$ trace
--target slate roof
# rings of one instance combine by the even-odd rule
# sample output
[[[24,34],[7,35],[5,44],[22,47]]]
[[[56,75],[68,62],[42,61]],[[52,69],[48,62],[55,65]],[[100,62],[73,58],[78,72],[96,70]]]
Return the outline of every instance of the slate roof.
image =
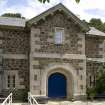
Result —
[[[0,17],[0,25],[6,26],[10,26],[25,27],[27,22],[27,25],[31,26],[32,24],[40,20],[41,19],[45,18],[47,15],[51,14],[56,11],[59,10],[61,11],[62,9],[68,16],[68,17],[72,18],[77,25],[78,23],[80,27],[81,26],[83,30],[88,31],[89,29],[90,28],[76,16],[63,5],[60,3],[59,4],[51,8],[37,16],[27,21],[26,19],[16,18],[4,17]]]
[[[105,36],[105,33],[99,30],[94,27],[90,27],[90,30],[85,34],[92,35],[101,36]]]
[[[0,17],[0,25],[7,26],[14,26],[21,27],[25,27],[26,23],[26,19],[18,18],[4,17]]]

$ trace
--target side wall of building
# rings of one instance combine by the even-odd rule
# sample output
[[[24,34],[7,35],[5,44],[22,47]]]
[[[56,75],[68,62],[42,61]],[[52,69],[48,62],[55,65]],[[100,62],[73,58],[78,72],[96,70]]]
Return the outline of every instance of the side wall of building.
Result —
[[[1,54],[0,52],[1,60],[1,69],[0,69],[2,72],[3,84],[3,88],[2,86],[1,92],[7,91],[8,90],[15,91],[23,89],[24,91],[24,89],[28,89],[29,87],[29,46],[30,48],[29,43],[30,38],[29,34],[29,31],[23,29],[19,29],[15,27],[14,27],[10,29],[4,27],[3,29],[0,29],[0,39],[1,43],[0,46]]]
[[[86,49],[85,47],[86,51],[86,55],[87,59],[86,66],[87,82],[87,88],[90,88],[95,86],[96,82],[96,77],[98,71],[99,73],[100,68],[103,64],[103,62],[105,62],[104,58],[105,58],[104,43],[105,37],[92,35],[86,35]]]

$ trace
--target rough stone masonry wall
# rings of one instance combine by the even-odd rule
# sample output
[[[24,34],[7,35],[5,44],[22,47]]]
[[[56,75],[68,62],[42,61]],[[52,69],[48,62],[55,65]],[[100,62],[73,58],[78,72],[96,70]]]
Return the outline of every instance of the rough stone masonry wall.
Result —
[[[12,30],[1,30],[2,34],[4,35],[2,36],[4,40],[3,41],[2,43],[3,53],[10,54],[28,54],[29,50],[29,33],[28,33],[23,30],[13,29],[14,30],[10,29]]]
[[[16,70],[17,71],[19,80],[18,79],[19,83],[18,85],[20,86],[21,89],[21,84],[24,88],[28,88],[29,84],[29,67],[28,60],[26,59],[3,59],[2,64],[3,62],[2,66],[3,64],[3,70],[6,71],[15,71]]]
[[[103,44],[104,38],[97,36],[92,37],[92,35],[90,36],[87,35],[86,38],[86,49],[85,47],[86,51],[86,56],[89,58],[102,58],[103,56],[103,52],[104,48],[103,50]]]
[[[3,28],[5,29],[0,29],[0,38],[2,39],[2,43],[0,47],[2,50],[2,54],[6,55],[6,57],[2,56],[2,70],[4,70],[4,72],[9,72],[7,71],[11,72],[13,71],[18,73],[18,76],[19,80],[16,80],[20,83],[19,84],[18,83],[20,90],[22,86],[22,90],[24,88],[28,88],[29,86],[29,61],[28,57],[29,51],[29,39],[30,41],[29,32],[27,30],[17,29],[7,29]],[[25,58],[23,57],[22,59],[20,55],[22,55],[26,56]],[[11,56],[7,55],[10,54],[11,54]],[[16,55],[18,56],[16,59]],[[5,82],[6,84],[6,81]]]
[[[39,33],[38,31],[35,35],[35,40],[36,38],[34,45],[35,43],[35,47],[36,47],[34,51],[36,52],[51,53],[58,53],[75,54],[83,54],[84,52],[82,51],[84,43],[83,45],[83,34],[82,37],[77,34],[82,32],[81,31],[81,30],[79,26],[74,23],[72,19],[68,19],[66,15],[64,13],[60,12],[57,12],[52,15],[54,16],[51,16],[51,15],[45,18],[45,20],[40,20],[35,27],[35,29],[39,29]],[[61,45],[56,45],[54,41],[54,37],[55,27],[60,27],[64,28],[64,40],[65,40],[63,44]]]
[[[96,75],[98,71],[99,71],[101,66],[102,66],[103,63],[99,62],[87,61],[86,66],[86,70],[87,82],[87,86],[88,88],[96,86],[95,85],[96,79]]]

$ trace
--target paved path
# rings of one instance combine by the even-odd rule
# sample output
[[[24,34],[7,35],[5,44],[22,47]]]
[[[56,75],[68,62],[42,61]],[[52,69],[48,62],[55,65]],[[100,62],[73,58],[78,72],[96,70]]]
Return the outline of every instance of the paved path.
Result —
[[[105,105],[105,101],[95,101],[91,102],[89,101],[90,102],[77,101],[72,102],[68,101],[57,102],[55,101],[49,101],[48,104],[38,104],[41,105]],[[28,105],[28,103],[14,103],[11,105]],[[0,103],[0,105],[1,105],[1,104]]]
[[[48,105],[105,105],[105,101],[97,101],[89,102],[77,101],[72,102],[68,101],[65,101],[61,102],[48,102]]]

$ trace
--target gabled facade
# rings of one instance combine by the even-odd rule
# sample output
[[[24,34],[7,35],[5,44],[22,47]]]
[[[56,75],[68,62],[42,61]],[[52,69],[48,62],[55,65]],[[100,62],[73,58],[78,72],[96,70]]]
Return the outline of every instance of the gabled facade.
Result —
[[[54,7],[48,10],[36,17],[30,20],[14,19],[10,22],[9,18],[5,18],[9,21],[9,26],[8,22],[4,24],[0,21],[0,29],[1,59],[0,84],[1,82],[0,88],[1,94],[5,89],[5,91],[13,89],[19,91],[27,89],[33,94],[38,95],[44,95],[53,98],[61,97],[65,97],[68,99],[76,98],[74,99],[82,99],[86,97],[86,88],[91,87],[95,85],[96,73],[99,67],[104,61],[105,56],[104,55],[104,44],[105,34],[96,29],[92,27],[89,27],[85,24],[78,18],[66,8],[61,4],[59,4]],[[16,24],[20,22],[22,24],[19,26]],[[2,21],[6,22],[4,17]]]

